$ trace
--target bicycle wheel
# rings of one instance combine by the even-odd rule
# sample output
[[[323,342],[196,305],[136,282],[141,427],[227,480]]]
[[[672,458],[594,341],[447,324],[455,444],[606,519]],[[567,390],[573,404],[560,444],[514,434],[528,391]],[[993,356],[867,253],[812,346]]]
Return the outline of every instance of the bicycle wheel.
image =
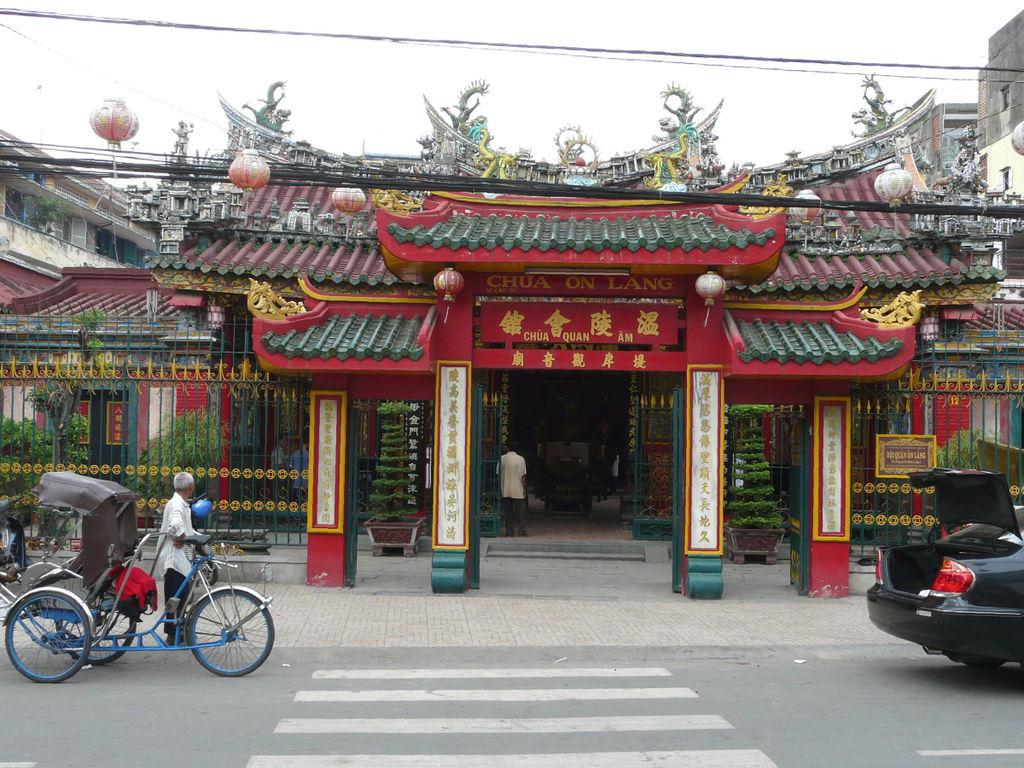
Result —
[[[266,608],[260,608],[260,603],[252,594],[227,588],[221,588],[201,598],[189,613],[186,625],[186,637],[189,645],[199,645],[224,641],[223,645],[192,649],[195,659],[208,670],[220,676],[239,677],[251,673],[264,663],[272,649],[275,635],[272,617]],[[229,631],[230,627],[239,621],[243,622],[237,629]]]
[[[73,676],[86,662],[88,653],[84,652],[91,642],[91,633],[87,614],[74,599],[56,590],[41,589],[32,593],[14,607],[5,630],[6,649],[11,662],[20,673],[34,682],[49,683],[61,682]]]
[[[91,647],[88,656],[88,663],[97,666],[108,664],[118,659],[125,654],[125,650],[112,650],[116,647],[129,647],[135,638],[130,636],[135,633],[137,628],[137,621],[118,612],[113,624],[108,633],[107,639],[103,641],[102,647]],[[98,632],[101,627],[96,627]]]

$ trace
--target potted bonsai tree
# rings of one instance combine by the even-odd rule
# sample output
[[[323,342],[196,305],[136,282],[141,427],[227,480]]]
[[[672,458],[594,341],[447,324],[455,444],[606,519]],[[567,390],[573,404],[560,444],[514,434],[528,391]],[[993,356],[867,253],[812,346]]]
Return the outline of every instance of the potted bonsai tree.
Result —
[[[762,555],[768,564],[775,564],[777,548],[784,534],[782,519],[771,483],[770,465],[764,458],[763,414],[770,409],[766,406],[739,405],[730,407],[729,414],[734,440],[733,484],[728,488],[726,507],[728,521],[724,527],[725,556],[736,563],[745,564],[747,555]]]
[[[408,490],[412,481],[410,467],[415,458],[409,452],[406,431],[406,420],[412,409],[409,403],[390,401],[378,405],[377,413],[381,421],[381,438],[375,477],[372,482],[368,505],[374,515],[363,524],[370,535],[373,556],[382,555],[384,547],[401,547],[406,558],[415,555],[417,541],[424,522],[424,518],[410,518],[409,514],[413,496]]]

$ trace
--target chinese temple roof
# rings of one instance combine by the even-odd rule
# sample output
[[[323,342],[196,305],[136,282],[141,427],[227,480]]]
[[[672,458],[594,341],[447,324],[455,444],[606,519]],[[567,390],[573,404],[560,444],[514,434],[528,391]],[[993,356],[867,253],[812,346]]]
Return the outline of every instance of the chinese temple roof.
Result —
[[[271,240],[262,241],[225,238],[217,239],[204,249],[195,242],[185,248],[180,255],[157,255],[151,262],[152,266],[168,269],[182,269],[207,273],[289,278],[307,276],[314,280],[355,285],[391,285],[398,281],[387,269],[374,239],[362,239],[337,243],[318,241],[308,237],[277,241]]]
[[[279,354],[289,359],[300,358],[310,360],[314,358],[346,360],[350,358],[382,360],[387,357],[395,361],[405,359],[418,360],[425,350],[416,343],[425,318],[421,315],[411,317],[380,315],[366,314],[332,315],[324,323],[311,325],[302,331],[289,330],[283,333],[268,331],[263,334],[262,343],[269,352]]]
[[[35,293],[43,291],[56,283],[59,277],[52,276],[49,271],[45,272],[19,264],[5,258],[0,258],[0,312],[10,311],[10,305],[15,299],[28,293]]]
[[[16,297],[10,301],[9,308],[12,313],[23,315],[37,314],[73,316],[89,310],[96,310],[121,317],[146,317],[149,313],[149,291],[156,291],[156,317],[170,319],[176,312],[170,301],[170,291],[161,288],[148,270],[128,268],[85,268],[62,269],[62,278],[57,282],[33,293]]]
[[[1019,331],[1024,330],[1024,303],[994,303],[974,305],[975,312],[973,318],[966,323],[967,327],[975,330],[988,331]]]
[[[1005,277],[1003,272],[990,266],[970,266],[953,256],[948,263],[931,250],[908,247],[891,254],[866,256],[850,254],[809,255],[798,249],[781,255],[777,270],[762,283],[736,287],[740,290],[755,294],[787,291],[826,290],[832,288],[848,288],[858,284],[873,288],[923,288],[939,285],[997,281]]]
[[[733,229],[704,215],[658,216],[610,216],[591,218],[510,215],[454,214],[445,220],[429,225],[403,226],[395,222],[388,225],[388,232],[400,243],[412,243],[419,247],[458,249],[463,248],[512,251],[581,251],[637,252],[642,250],[677,249],[683,251],[738,248],[743,249],[752,244],[763,245],[777,233],[770,227],[757,232],[745,228]]]
[[[794,375],[793,364],[799,365],[799,376],[816,378],[857,377],[875,378],[898,372],[909,363],[916,349],[916,329],[914,325],[898,328],[884,328],[841,311],[799,309],[799,302],[794,307],[765,310],[741,309],[726,310],[724,318],[725,338],[731,350],[731,375],[743,378],[765,378]]]
[[[771,361],[804,363],[808,362],[816,364],[869,361],[874,362],[880,359],[892,357],[903,347],[903,339],[893,338],[883,341],[871,335],[859,336],[850,331],[840,331],[829,322],[823,320],[803,322],[797,321],[763,321],[758,319],[736,323],[745,347],[737,354],[744,363],[756,360],[763,362]]]

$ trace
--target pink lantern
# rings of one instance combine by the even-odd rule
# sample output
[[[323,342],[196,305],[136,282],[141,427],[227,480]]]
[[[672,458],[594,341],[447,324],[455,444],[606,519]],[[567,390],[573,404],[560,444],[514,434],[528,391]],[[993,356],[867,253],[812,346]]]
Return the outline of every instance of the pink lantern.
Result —
[[[234,185],[247,192],[260,189],[266,186],[270,178],[270,170],[269,166],[256,149],[242,149],[229,166],[228,175]]]
[[[792,220],[800,223],[811,222],[821,216],[822,209],[818,207],[793,207],[789,209],[789,215]],[[805,200],[820,203],[820,197],[810,190],[806,188],[795,195],[797,199]]]
[[[136,114],[120,99],[107,99],[91,113],[90,118],[91,127],[96,134],[107,141],[110,148],[115,149],[119,148],[122,141],[129,140],[135,136],[139,127],[139,122]]]
[[[366,204],[367,199],[365,194],[362,189],[351,187],[340,187],[334,189],[331,197],[333,206],[339,211],[345,213],[354,213],[363,209]]]
[[[463,289],[465,284],[464,276],[449,265],[435,275],[433,282],[438,299],[445,303],[444,322],[447,322],[448,315],[451,305],[455,302],[458,295]]]

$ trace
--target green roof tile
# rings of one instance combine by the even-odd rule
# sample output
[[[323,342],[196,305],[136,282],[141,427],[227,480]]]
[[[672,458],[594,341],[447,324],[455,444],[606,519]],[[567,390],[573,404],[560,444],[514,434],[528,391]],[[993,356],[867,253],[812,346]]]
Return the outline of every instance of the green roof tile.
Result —
[[[671,217],[562,218],[540,215],[535,217],[455,214],[445,221],[429,226],[418,225],[408,228],[394,222],[388,225],[388,230],[400,244],[411,242],[420,247],[443,248],[481,248],[485,250],[594,251],[655,251],[663,248],[683,251],[736,248],[743,249],[752,244],[761,245],[776,234],[771,227],[757,234],[745,229],[734,230],[703,215]]]
[[[304,331],[290,331],[279,334],[269,330],[263,335],[262,341],[267,350],[290,359],[366,359],[419,360],[424,350],[416,342],[424,317],[405,318],[398,316],[353,314],[346,316],[333,316],[322,324],[312,326]]]
[[[896,355],[904,345],[901,339],[892,339],[883,343],[873,336],[861,338],[850,332],[837,332],[828,321],[794,322],[765,322],[761,320],[739,321],[738,326],[746,349],[738,354],[742,362],[810,362],[817,364],[869,361],[874,362]]]

